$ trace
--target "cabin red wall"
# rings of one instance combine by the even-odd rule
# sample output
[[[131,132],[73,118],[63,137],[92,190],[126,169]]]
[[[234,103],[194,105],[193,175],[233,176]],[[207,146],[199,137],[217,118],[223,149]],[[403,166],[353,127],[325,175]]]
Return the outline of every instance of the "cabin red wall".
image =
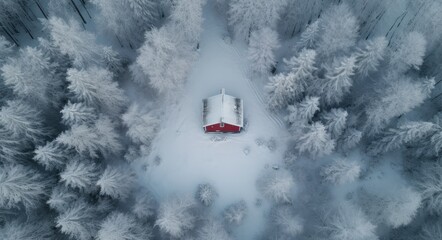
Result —
[[[208,132],[240,132],[241,128],[240,127],[228,124],[225,123],[223,128],[222,126],[221,128],[221,124],[216,124],[210,125],[205,127],[205,131]]]

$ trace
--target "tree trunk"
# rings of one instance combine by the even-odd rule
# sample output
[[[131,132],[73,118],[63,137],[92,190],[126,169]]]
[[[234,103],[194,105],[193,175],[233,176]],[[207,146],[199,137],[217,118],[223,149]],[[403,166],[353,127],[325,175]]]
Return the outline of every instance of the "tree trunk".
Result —
[[[38,7],[39,9],[42,13],[46,20],[47,18],[48,20],[48,17],[42,8],[38,1],[39,0],[34,0],[34,1]]]
[[[3,31],[5,32],[14,43],[18,48],[20,45],[12,35],[6,28],[2,26]]]
[[[87,23],[84,18],[77,6],[74,1],[75,0],[71,0],[71,4],[72,3],[74,8],[79,15],[82,20],[83,23],[86,24],[87,24]]]

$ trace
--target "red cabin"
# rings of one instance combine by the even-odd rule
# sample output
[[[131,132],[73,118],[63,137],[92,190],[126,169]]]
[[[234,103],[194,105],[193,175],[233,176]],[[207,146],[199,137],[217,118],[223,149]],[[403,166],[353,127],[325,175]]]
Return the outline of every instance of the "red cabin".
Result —
[[[207,132],[239,133],[243,127],[243,103],[242,99],[231,96],[225,94],[225,90],[223,88],[219,94],[203,100],[203,129]]]

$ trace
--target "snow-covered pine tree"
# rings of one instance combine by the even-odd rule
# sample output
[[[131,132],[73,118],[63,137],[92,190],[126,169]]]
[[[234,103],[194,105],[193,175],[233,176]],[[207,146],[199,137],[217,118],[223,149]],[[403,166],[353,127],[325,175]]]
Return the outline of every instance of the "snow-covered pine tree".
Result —
[[[412,69],[419,70],[421,65],[422,65],[427,43],[424,36],[420,33],[416,32],[409,32],[400,42],[394,51],[391,52],[390,57],[390,61],[391,69],[400,73],[406,72],[407,70]]]
[[[123,148],[123,147],[120,141],[119,135],[116,130],[117,127],[115,123],[105,116],[100,116],[93,125],[74,125],[68,130],[63,132],[56,138],[56,142],[74,150],[81,155],[85,155],[91,158],[98,158],[99,154],[106,155],[113,155],[119,153]]]
[[[155,225],[159,227],[160,231],[164,233],[169,235],[174,238],[179,238],[183,236],[187,231],[192,230],[195,226],[196,217],[193,212],[193,208],[195,207],[195,203],[191,197],[172,197],[166,201],[162,202],[159,208],[158,216]]]
[[[143,191],[137,191],[137,195],[135,197],[135,201],[133,205],[131,210],[134,215],[139,219],[148,219],[152,217],[156,214],[157,208],[157,203],[152,194],[145,190]]]
[[[52,41],[59,49],[62,54],[66,54],[73,62],[74,66],[82,68],[94,64],[100,64],[101,60],[100,53],[101,49],[96,42],[95,36],[92,34],[82,29],[79,23],[72,19],[67,22],[59,17],[52,17],[44,24],[49,30]]]
[[[231,0],[229,4],[228,17],[229,25],[233,28],[235,36],[236,37],[246,40],[248,40],[251,32],[265,27],[269,27],[275,29],[278,19],[279,21],[280,14],[283,9],[287,4],[287,0],[272,1],[262,0]]]
[[[150,86],[157,90],[159,93],[163,94],[181,87],[189,70],[191,60],[193,59],[193,55],[187,45],[180,44],[173,36],[169,27],[165,26],[164,27],[146,32],[144,44],[139,49],[139,55],[136,62],[141,68],[146,76],[148,76]]]
[[[83,240],[89,240],[95,238],[100,226],[100,222],[107,214],[109,210],[109,206],[105,205],[99,206],[90,204],[84,200],[80,199],[70,204],[68,208],[56,218],[56,227],[60,229],[61,232],[74,239]]]
[[[297,122],[298,123],[302,123],[305,124],[311,121],[316,112],[319,111],[319,98],[317,97],[306,96],[301,102],[294,105],[289,105],[287,109],[288,109],[288,113],[287,120],[289,123],[294,125],[294,127],[299,127],[300,126],[295,126]]]
[[[138,104],[135,103],[131,105],[126,113],[122,115],[123,124],[127,127],[127,135],[134,143],[139,144],[143,144],[147,146],[151,144],[150,143],[155,136],[158,130],[160,122],[158,118],[155,113],[151,112],[146,112],[146,109],[144,109]]]
[[[356,71],[364,77],[368,76],[372,72],[376,71],[378,68],[380,63],[384,58],[385,53],[387,48],[387,41],[385,37],[377,37],[372,40],[368,40],[363,47],[359,48],[355,54],[356,58]]]
[[[309,50],[305,49],[299,53],[299,56],[295,56],[285,62],[290,69],[290,72],[286,74],[281,73],[270,78],[266,88],[269,100],[269,107],[274,108],[283,108],[297,100],[301,99],[307,85],[307,81],[314,79],[314,72],[316,71],[316,67],[314,66],[316,54],[314,50]]]
[[[376,155],[397,149],[403,145],[409,143],[413,141],[418,141],[423,138],[442,130],[439,126],[433,123],[420,121],[421,122],[408,122],[402,125],[397,128],[391,128],[384,132],[381,138],[372,142],[368,148],[368,152],[372,155]]]
[[[378,96],[368,104],[365,110],[366,120],[364,127],[365,132],[371,135],[378,133],[392,118],[397,117],[409,111],[423,103],[424,100],[430,95],[431,91],[434,87],[434,78],[426,79],[419,81],[414,80],[411,76],[397,75],[394,73],[390,73],[385,76],[386,87],[378,92]]]
[[[442,163],[437,162],[435,163],[427,163],[422,166],[417,184],[419,190],[422,196],[423,205],[428,212],[436,214],[442,214]]]
[[[121,73],[123,70],[123,61],[120,57],[119,54],[111,47],[107,46],[102,48],[101,53],[103,63],[107,68],[109,70],[116,74]]]
[[[202,8],[206,1],[207,0],[179,0],[175,1],[171,14],[170,18],[171,22],[170,23],[174,32],[176,37],[178,37],[181,42],[190,44],[192,47],[197,45],[202,29],[203,18],[202,17]]]
[[[330,133],[332,138],[336,139],[340,137],[346,127],[347,119],[348,114],[347,111],[341,108],[334,108],[329,111],[321,115],[322,120],[326,127],[326,130]]]
[[[80,102],[78,103],[71,103],[69,100],[68,102],[63,108],[61,111],[63,123],[69,126],[77,125],[86,124],[94,122],[97,118],[96,110],[94,110],[94,108],[86,106],[86,105]]]
[[[353,182],[358,179],[361,173],[361,166],[359,162],[348,160],[340,159],[336,159],[331,163],[321,168],[321,175],[324,179],[326,181],[330,182],[334,184],[342,184],[349,183]]]
[[[315,92],[321,95],[321,100],[327,105],[332,105],[340,103],[342,101],[345,94],[349,93],[351,87],[353,83],[352,77],[355,73],[356,61],[356,56],[349,56],[351,57],[346,57],[335,60],[332,65],[326,68],[327,70],[324,77],[320,79],[315,83],[313,87]]]
[[[77,189],[81,192],[89,193],[93,193],[97,191],[96,184],[98,180],[100,173],[101,173],[100,168],[98,165],[91,161],[82,160],[78,159],[75,159],[68,162],[64,170],[60,174],[60,182],[64,183],[68,187],[72,188]]]
[[[61,82],[55,74],[56,65],[51,62],[49,57],[44,54],[41,50],[31,47],[27,47],[20,50],[17,56],[8,60],[1,68],[2,75],[5,85],[11,88],[16,95],[20,98],[27,100],[29,104],[34,104],[40,107],[49,105],[49,103],[58,104],[59,99],[54,98],[57,94],[53,92],[61,91]]]
[[[86,69],[79,70],[75,69],[69,69],[67,72],[67,80],[69,83],[68,89],[74,96],[77,101],[82,102],[89,106],[98,108],[111,115],[116,115],[120,114],[122,109],[126,104],[127,100],[122,89],[118,88],[118,83],[113,81],[114,75],[109,71],[103,68],[93,66]]]
[[[50,208],[55,210],[60,213],[63,212],[68,209],[71,204],[76,201],[80,198],[78,193],[74,190],[65,186],[64,184],[59,184],[53,188],[49,199],[47,202]]]
[[[382,222],[394,228],[396,228],[407,225],[412,221],[421,205],[421,199],[422,201],[421,194],[408,187],[400,187],[396,189],[392,189],[386,194],[379,195],[363,189],[358,192],[358,201],[361,206],[368,216],[372,218],[374,222]]]
[[[316,20],[312,23],[307,26],[305,30],[301,33],[300,38],[298,41],[295,46],[295,50],[299,50],[305,48],[310,49],[314,49],[318,43],[320,30],[320,19]]]
[[[313,124],[306,127],[301,135],[296,140],[296,144],[295,148],[301,153],[307,153],[314,157],[318,157],[330,154],[334,150],[335,146],[335,141],[331,137],[329,133],[328,134],[325,127],[322,123],[314,122]]]
[[[43,240],[50,240],[55,238],[55,233],[52,226],[52,223],[46,219],[30,220],[23,222],[17,220],[7,221],[0,227],[0,238],[3,240],[36,240],[34,239]]]
[[[248,51],[248,57],[251,62],[251,66],[254,71],[260,74],[265,74],[267,75],[275,64],[275,59],[274,52],[279,46],[278,33],[270,28],[266,27],[252,32],[251,34]]]
[[[244,200],[240,200],[240,201],[234,203],[226,207],[226,208],[223,213],[224,220],[228,223],[230,224],[239,225],[243,222],[246,217],[248,213],[248,210],[246,202]]]
[[[440,220],[434,223],[426,224],[425,223],[420,234],[421,240],[427,240],[442,239],[442,223]]]
[[[321,33],[320,39],[318,43],[318,54],[329,57],[335,55],[340,55],[349,51],[349,49],[355,45],[358,34],[358,28],[359,30],[357,19],[353,14],[350,8],[347,4],[343,3],[342,4],[335,6],[330,7],[329,9],[325,11],[321,17],[320,23]]]
[[[362,132],[354,128],[347,128],[341,137],[338,142],[338,146],[345,151],[357,146],[362,138]]]
[[[197,232],[197,236],[196,240],[232,240],[232,239],[229,235],[229,234],[224,227],[219,221],[211,219],[209,219]]]
[[[294,190],[295,186],[294,180],[290,172],[281,170],[277,171],[265,172],[257,181],[258,187],[265,197],[277,203],[290,203],[291,199],[292,191]]]
[[[22,206],[28,211],[40,207],[44,200],[49,194],[49,190],[53,183],[52,179],[36,170],[22,165],[12,164],[5,164],[0,167],[0,207],[9,209],[14,208],[19,208]]]
[[[320,228],[325,232],[328,239],[333,240],[377,240],[378,238],[375,232],[376,226],[371,223],[365,216],[362,211],[350,205],[346,206],[341,206],[335,209],[325,215]]]
[[[114,121],[107,117],[103,115],[98,118],[98,119],[94,124],[95,131],[96,131],[100,140],[101,148],[101,152],[105,155],[118,155],[123,149],[122,141],[118,132],[117,131],[119,126],[116,121]]]
[[[68,157],[66,152],[57,142],[53,141],[52,142],[48,142],[44,145],[38,146],[34,151],[35,156],[34,154],[33,160],[34,160],[44,167],[46,170],[51,171],[55,169],[57,170],[61,170],[65,165],[68,159],[66,158]]]
[[[298,235],[303,232],[304,228],[304,224],[302,219],[296,215],[292,207],[286,205],[282,205],[274,208],[271,213],[273,221],[278,231],[288,238],[294,238]]]
[[[108,215],[100,225],[100,230],[98,231],[96,239],[99,240],[148,240],[152,239],[152,235],[151,231],[148,226],[143,226],[142,222],[137,221],[137,220],[134,216],[124,213],[114,211]]]
[[[21,101],[17,100],[7,101],[6,105],[2,106],[0,110],[0,123],[1,127],[8,131],[13,137],[22,138],[23,142],[29,141],[35,144],[41,143],[45,137],[49,135],[50,131],[44,126],[42,118],[39,111],[33,108],[27,104]]]
[[[123,200],[129,197],[129,195],[133,187],[135,180],[135,174],[126,166],[120,166],[120,167],[108,165],[103,173],[97,182],[96,185],[100,187],[100,195],[110,196],[111,198]]]
[[[205,206],[209,206],[212,205],[215,200],[218,196],[218,194],[212,185],[208,183],[203,183],[205,184],[199,184],[198,187],[196,194],[196,198]]]
[[[127,41],[130,47],[135,47],[142,42],[144,32],[150,29],[155,23],[158,17],[157,5],[158,1],[154,0],[139,0],[135,1],[127,0],[92,0],[91,2],[97,6],[100,11],[97,17],[100,24],[106,31],[115,35],[119,41]]]
[[[303,49],[299,52],[298,56],[294,56],[289,59],[283,59],[283,60],[289,71],[295,74],[299,78],[302,83],[303,87],[306,88],[310,81],[315,80],[315,73],[317,69],[315,66],[316,56],[317,56],[315,51],[311,49]]]

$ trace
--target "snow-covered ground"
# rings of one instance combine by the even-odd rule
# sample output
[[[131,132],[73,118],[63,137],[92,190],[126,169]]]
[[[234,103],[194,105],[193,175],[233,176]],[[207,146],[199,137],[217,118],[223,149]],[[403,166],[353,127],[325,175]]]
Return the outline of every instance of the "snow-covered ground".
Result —
[[[207,4],[204,11],[204,22],[200,45],[200,55],[189,76],[183,94],[178,99],[178,103],[166,109],[166,119],[162,120],[161,129],[152,146],[151,154],[146,158],[151,164],[147,171],[139,171],[140,179],[151,188],[159,201],[173,194],[187,194],[195,192],[197,184],[207,182],[213,184],[219,193],[219,197],[214,206],[215,212],[221,212],[227,205],[239,200],[243,199],[248,203],[249,213],[243,225],[238,228],[235,234],[238,239],[253,239],[263,228],[265,210],[268,205],[265,201],[260,207],[255,205],[256,199],[261,197],[257,191],[256,180],[263,170],[281,162],[285,144],[279,142],[287,135],[280,121],[270,114],[264,105],[262,86],[258,86],[249,77],[245,45],[233,43],[228,39],[226,24],[211,4]],[[244,102],[244,113],[247,124],[244,131],[239,134],[207,134],[203,133],[201,115],[202,99],[217,94],[221,88],[225,88],[227,94],[242,98]],[[273,137],[277,143],[277,148],[273,149],[261,144],[261,140],[269,141]],[[159,165],[152,164],[157,157],[162,158]]]

